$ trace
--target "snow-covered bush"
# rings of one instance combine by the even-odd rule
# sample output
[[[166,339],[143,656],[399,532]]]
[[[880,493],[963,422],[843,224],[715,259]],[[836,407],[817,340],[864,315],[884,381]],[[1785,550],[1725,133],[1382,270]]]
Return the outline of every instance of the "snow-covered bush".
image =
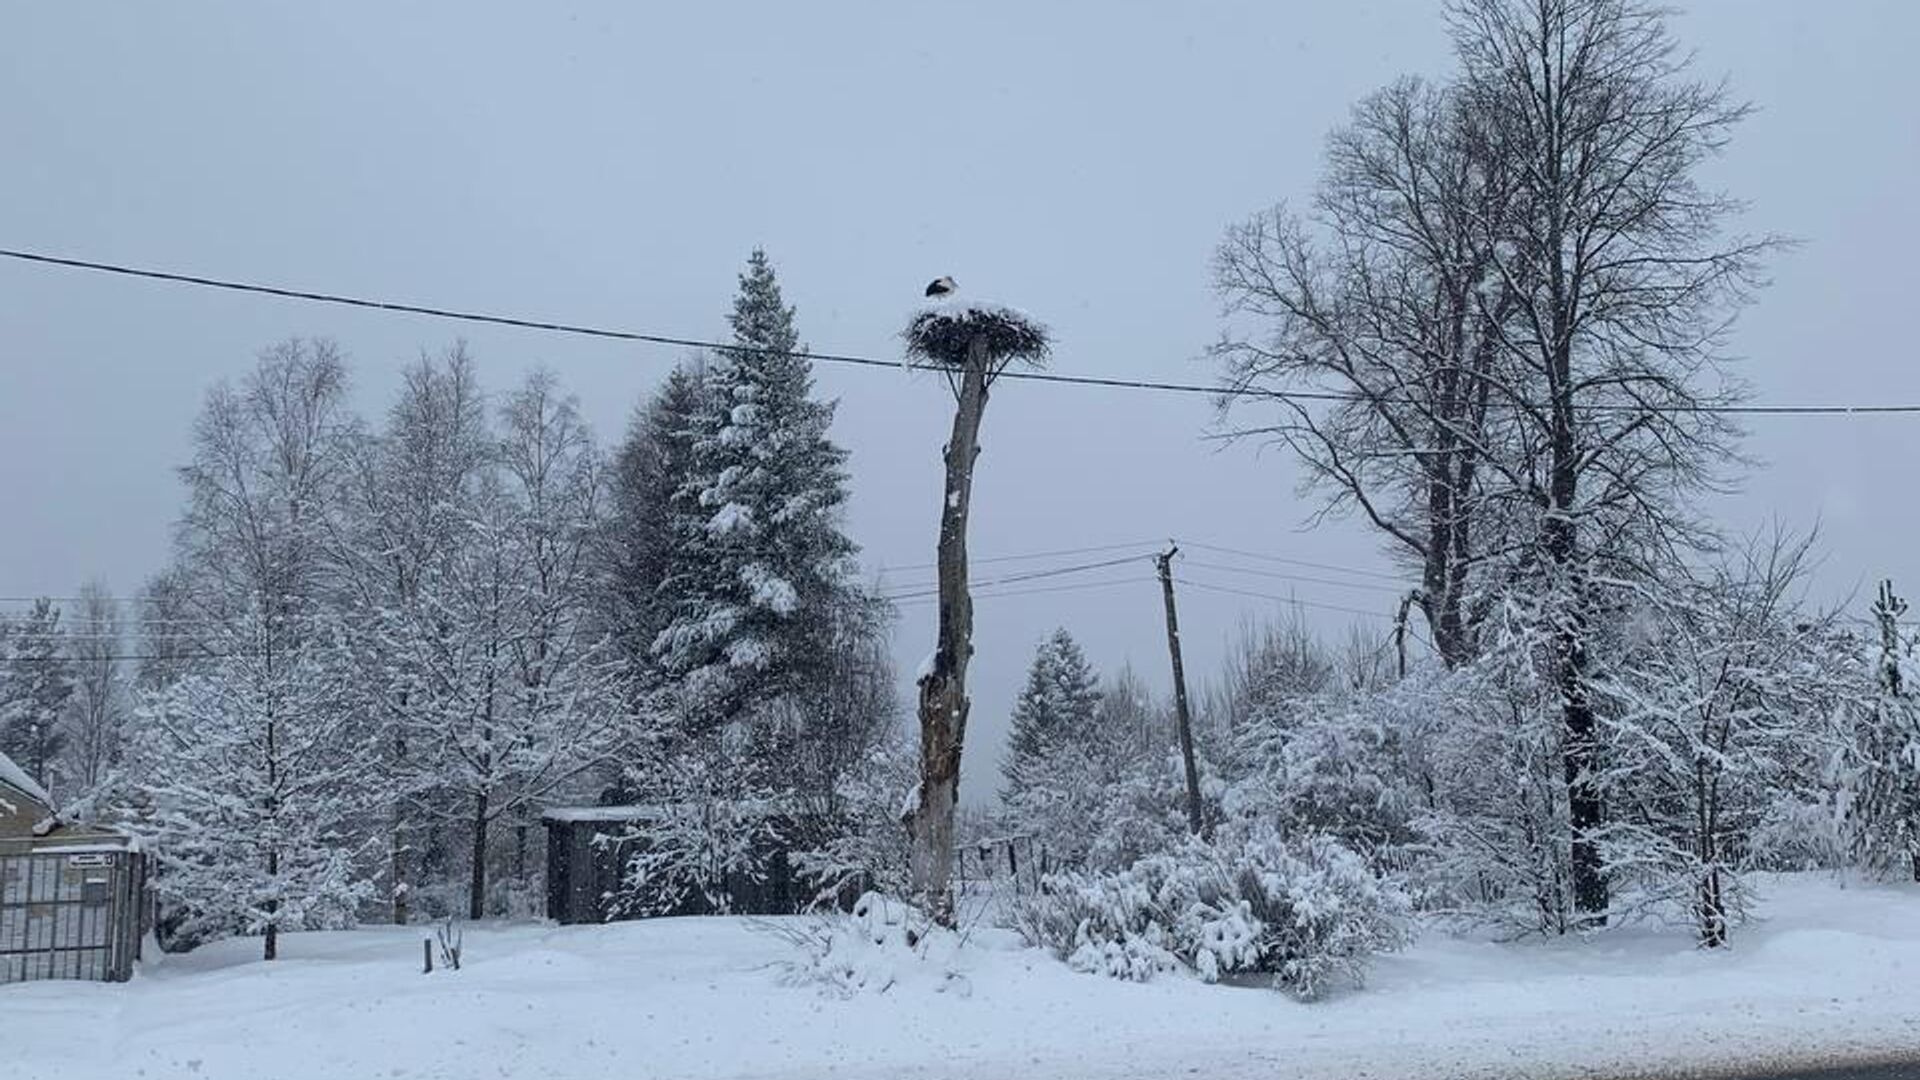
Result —
[[[899,730],[873,748],[861,766],[848,771],[839,781],[831,833],[815,845],[792,852],[797,874],[815,890],[815,904],[833,906],[866,890],[902,895],[908,889],[910,875],[908,834],[900,822],[901,802],[917,781],[917,750]]]
[[[1208,946],[1221,961],[1244,960],[1231,970],[1267,970],[1303,997],[1314,998],[1338,976],[1362,983],[1372,955],[1402,947],[1409,939],[1408,918],[1412,909],[1404,891],[1370,869],[1363,857],[1329,836],[1310,834],[1298,840],[1284,840],[1270,829],[1255,829],[1246,837],[1237,869],[1238,917],[1255,928],[1255,941],[1236,952]]]
[[[1191,840],[1171,852],[1145,857],[1126,870],[1110,874],[1068,873],[1049,877],[1044,891],[1017,904],[1014,923],[1029,943],[1046,947],[1078,970],[1141,981],[1184,964],[1208,982],[1232,973],[1270,973],[1274,982],[1305,998],[1315,998],[1339,975],[1361,982],[1371,955],[1400,947],[1407,941],[1410,906],[1403,891],[1371,870],[1364,859],[1331,837],[1316,835],[1286,838],[1265,822],[1228,822],[1213,841]]]
[[[799,920],[766,921],[757,925],[790,943],[800,955],[781,964],[787,983],[818,986],[837,996],[848,997],[863,993],[883,993],[910,982],[930,983],[935,992],[967,993],[967,982],[953,967],[954,954],[960,945],[960,936],[933,923],[921,910],[878,892],[863,893],[846,912],[825,913]]]
[[[1185,843],[1190,833],[1183,762],[1178,752],[1140,761],[1101,788],[1096,810],[1086,827],[1091,834],[1086,846],[1085,870],[1111,872],[1129,867],[1148,856],[1173,850]],[[1204,815],[1214,818],[1224,786],[1204,757],[1199,762]]]

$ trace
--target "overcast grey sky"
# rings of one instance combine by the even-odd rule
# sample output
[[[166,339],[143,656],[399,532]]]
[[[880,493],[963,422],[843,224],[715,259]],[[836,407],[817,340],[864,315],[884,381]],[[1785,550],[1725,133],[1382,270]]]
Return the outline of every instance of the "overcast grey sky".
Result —
[[[1217,326],[1205,264],[1223,227],[1253,210],[1311,192],[1323,136],[1361,95],[1403,73],[1444,74],[1449,62],[1437,4],[1424,0],[1329,3],[972,3],[540,5],[7,4],[0,14],[0,245],[390,298],[694,336],[721,336],[736,272],[753,245],[767,247],[814,348],[888,356],[925,280],[948,272],[969,292],[1018,304],[1053,325],[1063,372],[1194,380],[1212,376],[1197,357]],[[675,357],[668,351],[195,291],[0,262],[0,594],[65,593],[95,574],[127,593],[164,562],[189,423],[209,382],[245,371],[259,347],[293,334],[334,336],[352,355],[362,411],[377,413],[413,355],[465,335],[495,390],[535,363],[557,370],[607,443]],[[1920,401],[1910,324],[1920,226],[1911,193],[1920,154],[1912,55],[1920,39],[1920,5],[1894,0],[1704,0],[1676,20],[1678,34],[1761,108],[1714,173],[1754,205],[1748,224],[1802,238],[1736,336],[1746,375],[1764,401]],[[1373,539],[1351,522],[1306,529],[1285,457],[1207,444],[1208,404],[1196,398],[1007,383],[987,415],[973,550],[987,556],[1176,536],[1349,566],[1383,570]],[[1905,486],[1920,433],[1920,418],[1755,420],[1749,449],[1771,463],[1717,511],[1730,525],[1824,522],[1827,594],[1885,574],[1913,582],[1920,512]],[[853,453],[852,529],[872,568],[930,560],[949,400],[941,383],[900,372],[822,368],[820,391],[841,400],[836,435]],[[1158,594],[1146,563],[1103,573],[1135,584],[982,602],[968,791],[988,792],[1010,702],[1033,643],[1056,623],[1070,626],[1105,669],[1129,660],[1158,686],[1167,683]],[[1268,602],[1191,589],[1181,600],[1192,673],[1207,674],[1236,623]],[[1193,570],[1193,578],[1386,613],[1389,594]],[[905,607],[896,649],[909,672],[931,641],[931,608]],[[1316,610],[1314,623],[1339,632],[1352,617]]]

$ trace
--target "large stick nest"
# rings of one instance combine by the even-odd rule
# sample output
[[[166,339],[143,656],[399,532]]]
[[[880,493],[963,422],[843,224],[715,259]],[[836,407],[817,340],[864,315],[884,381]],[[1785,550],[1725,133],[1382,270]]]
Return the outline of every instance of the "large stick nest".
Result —
[[[915,313],[902,335],[909,358],[951,371],[965,368],[974,340],[983,339],[990,371],[997,372],[1016,360],[1035,367],[1043,366],[1051,345],[1048,328],[1018,310],[982,300],[935,302]]]

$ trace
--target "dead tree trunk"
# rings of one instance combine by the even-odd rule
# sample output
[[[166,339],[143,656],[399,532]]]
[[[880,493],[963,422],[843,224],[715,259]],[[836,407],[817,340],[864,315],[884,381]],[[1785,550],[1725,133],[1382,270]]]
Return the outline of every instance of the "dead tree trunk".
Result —
[[[951,436],[944,450],[945,484],[938,542],[938,632],[932,667],[919,681],[920,770],[917,797],[909,804],[907,824],[912,838],[911,873],[915,900],[940,925],[955,925],[951,880],[954,817],[966,722],[970,705],[964,681],[972,652],[972,609],[968,581],[967,532],[974,464],[979,451],[978,434],[987,398],[989,358],[984,337],[975,337],[958,380],[958,401]]]

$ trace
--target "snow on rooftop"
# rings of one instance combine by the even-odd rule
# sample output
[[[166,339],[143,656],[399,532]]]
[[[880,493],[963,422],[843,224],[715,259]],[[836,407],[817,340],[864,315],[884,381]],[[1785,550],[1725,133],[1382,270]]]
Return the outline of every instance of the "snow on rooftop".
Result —
[[[5,783],[46,806],[52,805],[50,796],[22,769],[3,753],[0,753],[0,783]]]
[[[665,815],[665,808],[654,805],[630,804],[621,805],[586,807],[555,807],[545,810],[541,815],[543,820],[565,823],[582,822],[617,822],[656,819]]]

